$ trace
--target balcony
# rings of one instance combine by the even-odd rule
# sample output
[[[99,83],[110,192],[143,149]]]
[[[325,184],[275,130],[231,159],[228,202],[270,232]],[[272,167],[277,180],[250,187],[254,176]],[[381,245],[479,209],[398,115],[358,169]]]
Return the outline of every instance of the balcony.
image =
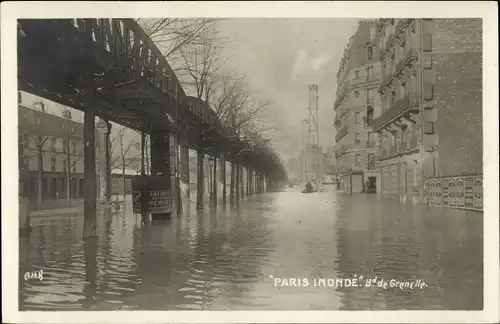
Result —
[[[380,160],[384,160],[392,158],[399,156],[412,154],[418,152],[419,148],[418,142],[416,138],[412,138],[409,142],[402,142],[398,143],[394,146],[383,148],[381,149],[381,153]]]
[[[337,159],[343,155],[348,151],[350,147],[345,145],[340,145],[335,151],[335,155],[336,159]]]
[[[388,126],[395,121],[400,119],[404,117],[409,118],[413,112],[413,114],[418,113],[419,109],[419,101],[418,94],[414,92],[406,94],[404,98],[400,99],[387,110],[383,112],[379,117],[373,120],[373,131],[377,132]]]
[[[339,142],[344,136],[345,138],[345,134],[346,136],[348,132],[348,127],[346,126],[343,128],[337,133],[335,138],[336,142]]]

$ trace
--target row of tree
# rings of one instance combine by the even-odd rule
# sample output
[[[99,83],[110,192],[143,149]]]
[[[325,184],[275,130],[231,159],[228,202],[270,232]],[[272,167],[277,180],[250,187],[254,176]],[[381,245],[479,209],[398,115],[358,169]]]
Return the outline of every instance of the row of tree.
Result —
[[[270,138],[265,134],[275,129],[263,121],[263,112],[272,104],[268,101],[260,99],[251,90],[244,73],[229,69],[227,64],[228,60],[224,53],[225,48],[233,41],[222,36],[217,29],[222,19],[196,19],[165,18],[161,19],[142,19],[138,21],[146,33],[156,44],[172,67],[184,88],[213,110],[219,119],[210,122],[206,120],[201,133],[200,144],[197,154],[198,183],[203,183],[204,179],[203,170],[204,156],[209,152],[217,152],[218,146],[221,152],[226,152],[226,158],[231,161],[231,178],[235,177],[237,181],[231,181],[230,194],[234,192],[233,184],[239,181],[240,164],[247,160],[252,152],[254,165],[261,165],[260,169],[270,174],[274,173],[280,176],[287,176],[282,174],[284,169],[276,154],[270,145]],[[218,144],[215,137],[209,137],[219,126],[218,120],[224,126],[229,141],[222,139]],[[203,187],[199,188],[197,195],[197,208],[203,208]],[[215,162],[211,177],[215,186],[217,160],[218,156],[213,156]]]

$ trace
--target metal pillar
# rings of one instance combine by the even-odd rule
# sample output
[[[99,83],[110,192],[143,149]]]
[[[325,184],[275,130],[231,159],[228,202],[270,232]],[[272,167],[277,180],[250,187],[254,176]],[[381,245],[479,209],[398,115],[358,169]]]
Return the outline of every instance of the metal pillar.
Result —
[[[112,179],[111,168],[111,160],[110,147],[111,143],[110,141],[110,137],[112,126],[110,122],[106,120],[106,126],[107,126],[105,134],[105,178],[106,192],[107,202],[109,202],[111,198],[112,187],[111,183]]]
[[[190,183],[189,160],[189,149],[187,145],[185,143],[181,142],[180,149],[180,178],[182,185],[182,193],[183,197],[190,198]]]
[[[85,72],[87,80],[86,81],[86,86],[84,108],[84,176],[85,180],[84,193],[84,220],[83,239],[96,237],[96,196],[97,192],[96,173],[96,162],[95,139],[95,110],[94,81],[92,72]]]
[[[219,166],[220,172],[220,179],[222,186],[222,203],[225,204],[226,204],[226,196],[227,192],[226,181],[226,164],[225,155],[223,154],[222,153],[219,159],[220,167]]]
[[[170,141],[170,134],[168,130],[166,131],[156,131],[152,132],[150,136],[151,148],[151,171],[152,175],[159,176],[163,176],[166,178],[167,184],[165,184],[165,190],[169,190],[171,197],[172,197],[171,202],[174,203],[174,194],[172,191],[171,163],[170,150],[169,139]],[[164,219],[170,217],[172,213],[161,213],[159,214],[151,213],[152,220],[159,219]]]
[[[198,148],[197,153],[197,193],[196,210],[200,210],[204,208],[204,201],[203,203],[204,195],[204,180],[205,182],[204,175],[204,154],[202,150]]]

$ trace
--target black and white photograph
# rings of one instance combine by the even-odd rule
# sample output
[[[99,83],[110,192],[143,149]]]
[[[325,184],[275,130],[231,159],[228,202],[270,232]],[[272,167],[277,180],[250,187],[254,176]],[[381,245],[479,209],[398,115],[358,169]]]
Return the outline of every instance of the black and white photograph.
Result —
[[[2,295],[9,300],[7,322],[69,323],[178,322],[216,323],[311,322],[495,322],[499,320],[498,99],[498,32],[497,3],[485,1],[420,3],[414,2],[246,2],[43,2],[2,4]]]

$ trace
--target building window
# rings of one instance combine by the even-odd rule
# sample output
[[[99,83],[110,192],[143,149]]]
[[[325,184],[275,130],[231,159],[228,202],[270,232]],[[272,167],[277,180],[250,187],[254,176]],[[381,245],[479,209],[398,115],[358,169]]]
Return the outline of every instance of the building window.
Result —
[[[63,172],[66,172],[67,170],[67,161],[65,158],[63,161]]]
[[[41,116],[36,116],[36,124],[39,125],[40,125],[41,122],[40,117]]]
[[[73,168],[72,172],[75,173],[76,173],[76,162],[74,162],[73,167]]]
[[[63,153],[67,153],[67,147],[66,149],[67,144],[66,140],[63,139],[62,142],[62,151]]]
[[[360,142],[360,134],[358,133],[356,133],[355,138],[355,144],[359,144]]]
[[[367,49],[367,59],[369,60],[373,60],[373,48],[372,46],[368,46]]]
[[[358,124],[360,123],[360,112],[356,112],[355,115],[355,123]]]
[[[76,154],[77,153],[76,148],[77,144],[76,146],[76,141],[74,141],[72,142],[73,150],[73,154]]]
[[[394,90],[392,90],[391,95],[391,105],[394,105],[396,101],[396,91]]]
[[[412,149],[412,133],[410,132],[405,136],[407,136],[406,145],[407,143],[407,148],[408,150]]]
[[[361,155],[357,154],[355,156],[355,165],[358,166],[359,166],[360,162],[360,156]]]
[[[54,172],[56,171],[56,160],[55,158],[51,158],[51,171]]]
[[[370,170],[374,170],[375,168],[375,163],[374,154],[368,154],[368,169]]]
[[[23,147],[25,148],[29,148],[29,136],[28,134],[24,134],[23,137]]]
[[[51,139],[51,150],[54,151],[56,150],[56,139],[57,138],[53,137]]]
[[[359,96],[359,92],[357,91],[355,91],[354,94],[357,99]]]
[[[355,71],[355,78],[358,78],[359,76],[359,71]]]

